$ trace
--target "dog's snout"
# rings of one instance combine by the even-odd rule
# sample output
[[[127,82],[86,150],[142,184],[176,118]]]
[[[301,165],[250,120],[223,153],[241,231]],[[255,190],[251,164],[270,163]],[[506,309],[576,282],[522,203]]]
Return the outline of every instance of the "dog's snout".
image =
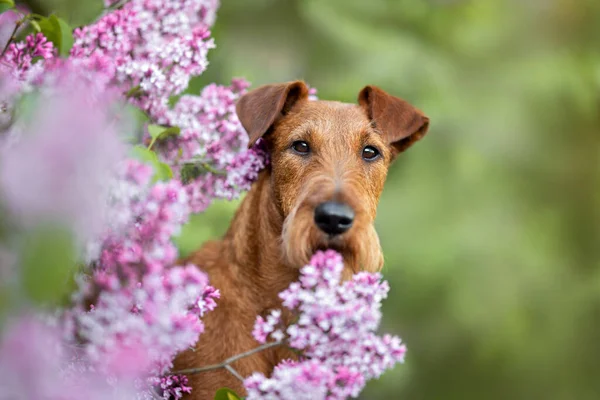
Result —
[[[314,219],[317,226],[324,232],[330,235],[338,235],[347,231],[352,225],[354,220],[355,214],[352,208],[345,204],[337,202],[323,202],[315,208]]]

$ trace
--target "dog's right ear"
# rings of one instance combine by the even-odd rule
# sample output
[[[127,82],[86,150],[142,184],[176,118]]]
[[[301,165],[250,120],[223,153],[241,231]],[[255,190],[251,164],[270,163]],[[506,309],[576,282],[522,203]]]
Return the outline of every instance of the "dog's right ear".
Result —
[[[308,98],[308,88],[304,82],[299,81],[285,83],[264,85],[249,92],[240,98],[236,105],[236,112],[238,117],[249,136],[249,147],[255,144],[256,141],[266,133],[277,120],[288,113],[298,101],[306,101]]]
[[[359,104],[365,111],[374,126],[383,136],[391,147],[394,157],[408,148],[423,137],[427,133],[429,125],[429,118],[416,108],[404,100],[391,95],[376,86],[369,85],[363,88],[359,94],[358,100]]]

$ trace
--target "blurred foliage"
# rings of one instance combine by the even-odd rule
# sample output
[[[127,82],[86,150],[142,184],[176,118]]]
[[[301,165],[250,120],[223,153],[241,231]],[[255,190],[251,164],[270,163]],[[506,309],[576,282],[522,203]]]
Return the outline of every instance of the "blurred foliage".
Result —
[[[88,24],[94,21],[102,12],[104,8],[104,0],[15,0],[15,3],[25,5],[34,13],[46,16],[51,14],[55,14],[65,19],[69,25],[76,27]]]
[[[173,239],[179,249],[180,257],[188,257],[193,251],[198,249],[203,242],[212,239],[217,239],[224,235],[227,229],[235,211],[240,203],[239,200],[230,202],[221,200],[212,204],[208,212],[193,215],[187,225],[183,227],[181,234]]]
[[[217,391],[214,400],[240,400],[236,393],[231,390],[226,388],[222,388]]]
[[[24,232],[22,240],[22,249],[19,260],[22,271],[22,291],[29,299],[43,306],[57,305],[68,294],[68,290],[73,288],[69,283],[76,263],[76,251],[75,244],[71,231],[54,224],[41,224],[35,228]]]
[[[600,399],[600,158],[600,2],[593,0],[470,0],[328,0],[223,0],[213,32],[218,47],[209,54],[210,69],[189,88],[193,92],[210,82],[228,83],[232,76],[244,76],[255,85],[301,78],[318,88],[320,98],[354,102],[361,87],[373,83],[423,109],[433,120],[429,135],[401,157],[392,169],[379,208],[377,225],[386,257],[384,274],[393,287],[384,307],[384,331],[392,331],[404,337],[409,349],[406,363],[369,385],[361,399]],[[204,214],[199,222],[197,243],[225,230],[235,206],[224,203]]]

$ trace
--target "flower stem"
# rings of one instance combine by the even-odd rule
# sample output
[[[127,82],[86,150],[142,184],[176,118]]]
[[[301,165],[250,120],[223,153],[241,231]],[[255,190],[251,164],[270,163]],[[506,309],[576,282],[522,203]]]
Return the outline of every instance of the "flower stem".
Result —
[[[4,56],[9,47],[11,43],[15,38],[17,32],[19,28],[22,24],[24,20],[20,20],[16,22],[15,27],[1,53],[0,54],[0,59]]]
[[[223,368],[227,369],[230,372],[237,378],[243,381],[244,379],[230,364],[236,361],[254,354],[264,350],[284,344],[284,341],[278,341],[274,342],[266,343],[253,349],[231,357],[220,363],[197,368],[192,368],[169,372],[167,375],[174,375],[178,374],[191,375]]]
[[[218,170],[213,167],[209,164],[205,162],[204,162],[200,164],[205,170],[216,175],[226,175],[226,172],[224,171]]]

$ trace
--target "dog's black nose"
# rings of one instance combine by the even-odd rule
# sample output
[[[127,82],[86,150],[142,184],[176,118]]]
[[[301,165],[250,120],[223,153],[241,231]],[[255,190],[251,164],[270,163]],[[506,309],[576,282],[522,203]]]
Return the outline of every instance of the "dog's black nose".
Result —
[[[338,235],[347,231],[352,225],[355,215],[353,210],[346,204],[335,202],[323,202],[315,208],[314,219],[317,226],[324,232],[330,235]]]

